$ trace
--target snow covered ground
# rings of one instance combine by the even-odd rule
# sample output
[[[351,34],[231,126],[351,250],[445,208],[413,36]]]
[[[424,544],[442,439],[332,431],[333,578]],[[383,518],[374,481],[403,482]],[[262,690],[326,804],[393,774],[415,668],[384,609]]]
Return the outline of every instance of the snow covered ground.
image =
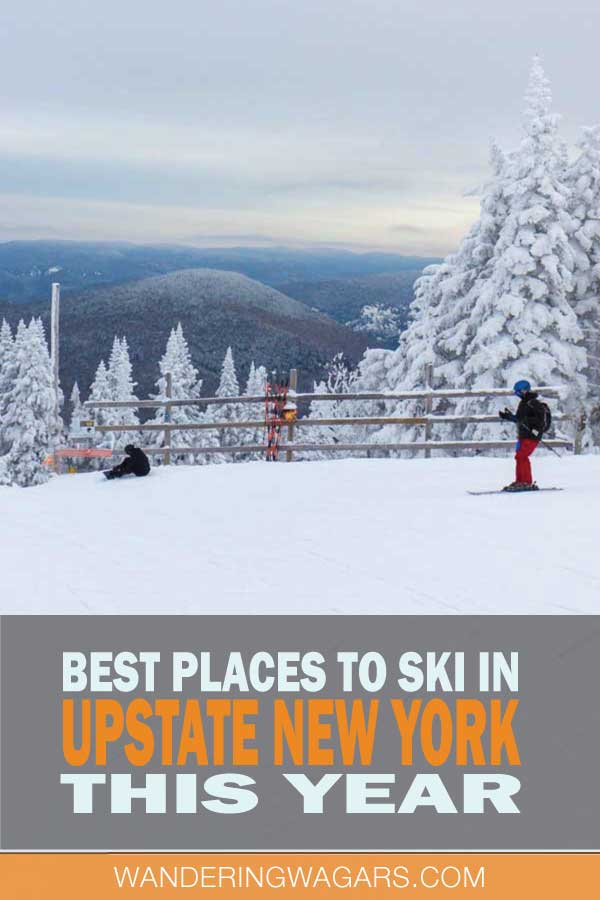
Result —
[[[353,460],[272,465],[261,463],[154,470],[149,478],[107,482],[98,474],[61,477],[38,489],[0,488],[0,612],[5,613],[540,613],[600,612],[600,456],[559,459],[538,451],[533,466],[540,484],[564,486],[564,493],[471,497],[465,491],[498,487],[512,478],[511,459]]]

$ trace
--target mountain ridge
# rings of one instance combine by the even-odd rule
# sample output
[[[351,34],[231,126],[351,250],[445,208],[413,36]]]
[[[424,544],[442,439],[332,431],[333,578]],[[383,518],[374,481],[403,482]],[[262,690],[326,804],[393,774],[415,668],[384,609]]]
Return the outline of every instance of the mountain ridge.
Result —
[[[190,269],[63,296],[61,304],[61,381],[66,394],[76,379],[85,396],[100,359],[108,359],[114,334],[127,336],[140,398],[153,391],[158,374],[158,367],[170,330],[181,321],[194,363],[204,381],[203,394],[216,389],[222,361],[228,345],[232,346],[242,390],[251,361],[284,371],[295,366],[300,369],[302,385],[309,386],[322,375],[325,363],[340,351],[355,363],[366,349],[366,339],[327,316],[272,288],[238,273],[203,269]],[[0,303],[0,313],[14,326],[21,316],[40,315],[47,329],[49,322],[49,303],[45,302]]]

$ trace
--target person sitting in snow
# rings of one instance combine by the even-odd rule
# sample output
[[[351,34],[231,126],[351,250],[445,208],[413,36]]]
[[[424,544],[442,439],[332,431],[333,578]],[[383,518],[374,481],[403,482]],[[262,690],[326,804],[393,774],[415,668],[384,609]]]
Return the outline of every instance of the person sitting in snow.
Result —
[[[138,477],[142,477],[148,475],[150,471],[150,464],[147,456],[141,449],[129,443],[124,449],[127,456],[120,464],[105,472],[105,477],[110,480],[132,474]]]
[[[498,414],[502,420],[515,422],[518,427],[518,438],[515,457],[516,463],[516,472],[515,481],[505,487],[504,491],[517,491],[538,490],[537,484],[533,481],[530,458],[538,446],[543,435],[550,427],[551,417],[549,407],[540,400],[538,393],[531,390],[531,384],[526,380],[521,380],[516,382],[513,389],[516,396],[520,398],[520,403],[515,414],[506,408]]]

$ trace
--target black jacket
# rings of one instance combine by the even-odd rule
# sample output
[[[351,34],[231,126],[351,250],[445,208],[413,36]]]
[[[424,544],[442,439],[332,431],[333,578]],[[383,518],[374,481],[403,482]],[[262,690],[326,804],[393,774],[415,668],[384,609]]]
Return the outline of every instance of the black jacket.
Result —
[[[522,439],[526,438],[536,440],[540,440],[542,435],[540,432],[540,423],[543,422],[543,410],[539,401],[537,392],[528,392],[523,395],[516,412],[514,419],[518,426],[518,437]]]
[[[128,453],[129,460],[131,461],[131,471],[137,476],[144,476],[148,474],[150,470],[150,464],[147,456],[140,448],[134,447],[133,450]]]

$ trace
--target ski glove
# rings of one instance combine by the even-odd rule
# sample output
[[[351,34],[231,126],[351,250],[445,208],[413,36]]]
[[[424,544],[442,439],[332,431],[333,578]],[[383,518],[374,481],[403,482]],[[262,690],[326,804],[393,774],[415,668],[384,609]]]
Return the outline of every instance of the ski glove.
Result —
[[[507,421],[516,422],[517,420],[516,415],[506,408],[498,413],[500,419]]]

